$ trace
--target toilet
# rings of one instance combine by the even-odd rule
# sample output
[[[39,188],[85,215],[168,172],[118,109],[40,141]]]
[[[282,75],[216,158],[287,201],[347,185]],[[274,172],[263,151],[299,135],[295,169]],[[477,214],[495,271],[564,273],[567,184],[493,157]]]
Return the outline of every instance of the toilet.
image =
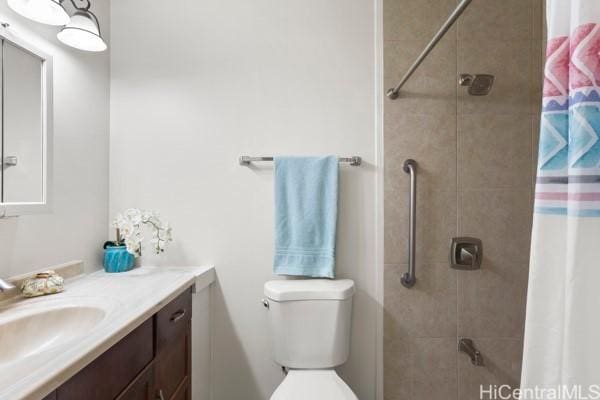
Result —
[[[355,290],[353,281],[348,279],[333,280],[323,279],[310,279],[308,280],[278,280],[265,283],[263,304],[268,313],[268,326],[270,333],[270,341],[274,360],[288,371],[287,375],[272,395],[269,400],[359,400],[345,382],[339,377],[334,368],[345,363],[349,357],[352,298]]]

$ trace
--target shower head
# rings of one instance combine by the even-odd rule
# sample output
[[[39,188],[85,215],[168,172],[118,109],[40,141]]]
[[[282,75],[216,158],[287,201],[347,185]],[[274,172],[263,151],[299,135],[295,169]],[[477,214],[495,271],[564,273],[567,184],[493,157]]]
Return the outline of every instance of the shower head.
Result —
[[[461,74],[459,77],[459,84],[462,86],[468,86],[468,94],[475,96],[483,96],[489,94],[492,88],[494,81],[494,75],[486,74],[477,74],[473,75],[467,74]]]

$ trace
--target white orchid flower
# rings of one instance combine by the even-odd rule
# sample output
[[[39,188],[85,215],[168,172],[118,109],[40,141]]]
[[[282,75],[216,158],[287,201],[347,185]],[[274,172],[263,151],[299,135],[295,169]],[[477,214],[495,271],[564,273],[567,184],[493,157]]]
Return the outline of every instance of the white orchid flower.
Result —
[[[125,211],[125,213],[126,217],[130,220],[133,225],[139,225],[142,221],[142,212],[138,209],[131,208]]]
[[[160,220],[159,213],[148,210],[142,210],[131,208],[126,210],[123,214],[119,213],[111,225],[119,230],[120,240],[123,240],[128,251],[136,256],[141,255],[141,244],[144,239],[141,229],[142,225],[146,225],[150,227],[152,231],[152,239],[150,240],[157,254],[164,251],[167,245],[172,240],[172,230],[168,223],[164,223]]]

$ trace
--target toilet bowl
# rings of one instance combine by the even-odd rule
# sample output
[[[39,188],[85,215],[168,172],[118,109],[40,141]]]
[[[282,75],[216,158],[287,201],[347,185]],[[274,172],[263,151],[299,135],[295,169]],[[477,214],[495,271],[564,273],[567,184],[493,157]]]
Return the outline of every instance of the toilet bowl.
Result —
[[[269,400],[357,400],[357,397],[346,383],[339,377],[334,368],[346,362],[350,352],[350,333],[352,302],[354,291],[354,282],[349,280],[308,279],[310,280],[288,280],[270,281],[265,284],[263,304],[268,313],[270,342],[274,360],[288,370],[288,374],[272,395]]]
[[[283,381],[271,396],[270,400],[359,400],[349,387],[338,375],[332,368],[325,370],[290,370]]]

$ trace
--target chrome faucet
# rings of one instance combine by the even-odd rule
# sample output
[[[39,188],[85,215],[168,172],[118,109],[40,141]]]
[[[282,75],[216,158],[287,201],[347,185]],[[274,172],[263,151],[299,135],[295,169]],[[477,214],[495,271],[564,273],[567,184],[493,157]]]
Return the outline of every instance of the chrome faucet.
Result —
[[[15,287],[14,285],[0,278],[0,292],[4,292],[8,290],[14,289]]]

